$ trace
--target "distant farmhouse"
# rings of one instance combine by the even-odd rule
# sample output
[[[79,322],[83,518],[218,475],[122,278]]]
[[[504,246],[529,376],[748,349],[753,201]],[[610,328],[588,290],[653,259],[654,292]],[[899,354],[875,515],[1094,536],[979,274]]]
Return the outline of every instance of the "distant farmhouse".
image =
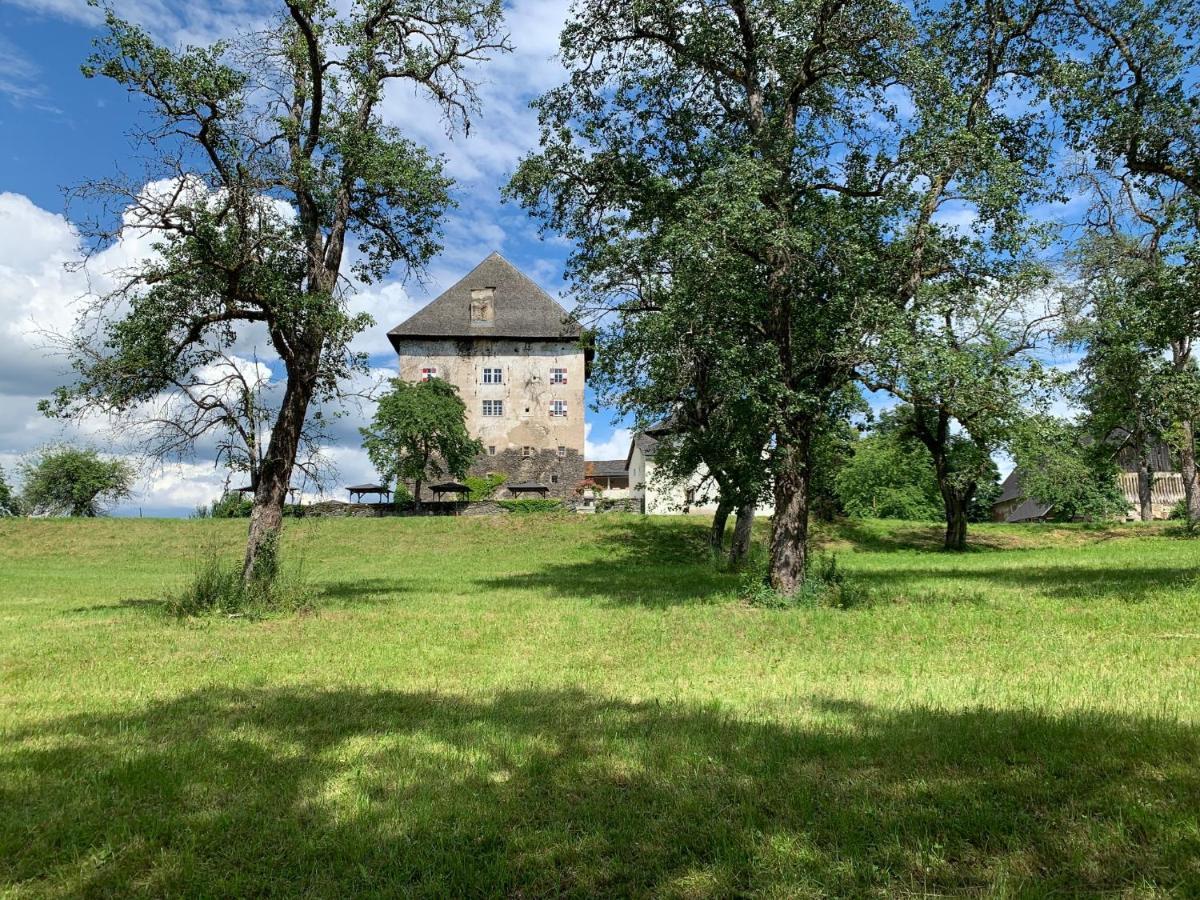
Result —
[[[1153,474],[1151,489],[1152,513],[1154,519],[1165,519],[1185,496],[1183,479],[1166,446],[1158,443],[1149,454],[1149,466]],[[1000,494],[992,509],[993,520],[999,522],[1018,522],[1041,521],[1052,515],[1052,508],[1026,496],[1022,487],[1020,469],[1014,469],[1002,484]],[[1137,454],[1128,443],[1122,442],[1115,458],[1119,468],[1118,481],[1121,492],[1129,507],[1126,519],[1137,518],[1140,505],[1138,463]]]
[[[401,377],[410,382],[441,377],[456,386],[466,406],[468,431],[483,442],[486,451],[472,466],[472,475],[503,474],[509,494],[534,493],[557,497],[571,496],[584,478],[584,389],[588,360],[580,341],[580,327],[554,299],[497,253],[492,253],[466,276],[388,334],[399,357]]]

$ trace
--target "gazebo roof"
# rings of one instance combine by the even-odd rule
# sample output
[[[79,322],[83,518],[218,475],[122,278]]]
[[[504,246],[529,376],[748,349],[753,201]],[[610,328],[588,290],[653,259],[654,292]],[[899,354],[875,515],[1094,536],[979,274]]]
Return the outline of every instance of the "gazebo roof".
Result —
[[[348,486],[345,489],[350,492],[357,493],[390,493],[391,489],[386,486],[375,484],[360,485]]]
[[[429,490],[435,493],[466,493],[470,491],[470,487],[463,483],[452,481],[448,481],[442,483],[429,485]]]
[[[550,489],[544,484],[533,482],[525,482],[507,485],[508,490],[515,492],[530,492],[541,491],[545,492]]]

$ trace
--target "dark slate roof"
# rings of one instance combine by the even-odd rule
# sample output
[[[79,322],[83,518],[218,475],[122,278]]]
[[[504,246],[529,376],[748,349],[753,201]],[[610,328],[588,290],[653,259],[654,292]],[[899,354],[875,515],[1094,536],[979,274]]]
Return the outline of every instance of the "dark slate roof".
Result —
[[[659,441],[645,432],[639,431],[634,434],[631,443],[630,448],[625,461],[625,468],[627,469],[631,460],[633,451],[635,447],[641,449],[645,457],[650,458],[654,458]]]
[[[1001,486],[1001,492],[992,508],[1015,500],[1019,501],[1013,509],[1004,515],[1004,521],[1011,523],[1016,522],[1041,520],[1051,511],[1051,505],[1043,504],[1024,496],[1021,478],[1020,469],[1014,469],[1006,478]]]
[[[590,461],[585,463],[585,474],[589,476],[611,477],[624,476],[627,474],[626,460],[620,459],[618,460]]]
[[[1018,469],[1014,468],[1005,479],[1002,484],[1000,493],[995,502],[996,504],[1003,503],[1016,499],[1022,496],[1022,488],[1020,474]]]
[[[391,492],[390,487],[376,484],[364,484],[362,485],[354,485],[344,487],[348,491],[358,493],[374,493]]]
[[[1042,520],[1050,512],[1051,506],[1047,504],[1040,504],[1031,499],[1027,499],[1022,502],[1010,513],[1005,517],[1005,521],[1011,523]]]
[[[413,315],[390,331],[389,338],[399,352],[401,340],[411,337],[446,337],[451,338],[494,337],[536,339],[577,339],[580,335],[580,327],[555,300],[498,253],[493,252],[467,275]],[[471,290],[494,287],[494,322],[472,322],[470,318]]]

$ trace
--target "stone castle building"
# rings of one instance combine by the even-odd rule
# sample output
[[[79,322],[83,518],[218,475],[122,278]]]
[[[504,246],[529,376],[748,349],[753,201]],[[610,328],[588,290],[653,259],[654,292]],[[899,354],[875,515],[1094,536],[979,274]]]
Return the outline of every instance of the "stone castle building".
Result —
[[[506,497],[513,487],[539,492],[540,485],[549,496],[569,497],[584,478],[584,387],[588,363],[577,325],[554,299],[497,253],[492,253],[467,275],[388,334],[399,357],[400,376],[408,382],[441,377],[456,386],[465,405],[468,431],[486,447],[471,469],[471,475],[501,474],[506,476]]]

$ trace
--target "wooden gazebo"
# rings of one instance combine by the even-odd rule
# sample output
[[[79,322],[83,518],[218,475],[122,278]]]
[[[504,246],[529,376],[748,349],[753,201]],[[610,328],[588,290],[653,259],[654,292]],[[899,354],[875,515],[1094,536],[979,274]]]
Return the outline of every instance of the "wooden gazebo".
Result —
[[[534,482],[525,482],[523,483],[511,484],[506,486],[509,491],[514,495],[537,494],[545,498],[549,490],[547,486],[543,484]]]
[[[429,490],[434,494],[435,502],[440,501],[443,494],[458,494],[460,500],[465,500],[470,491],[470,487],[463,483],[452,481],[429,485]]]
[[[361,503],[363,495],[373,494],[379,496],[382,502],[386,502],[390,501],[392,491],[387,486],[376,484],[366,484],[345,487],[349,494],[351,503],[356,502],[354,497],[358,497],[357,502]]]

